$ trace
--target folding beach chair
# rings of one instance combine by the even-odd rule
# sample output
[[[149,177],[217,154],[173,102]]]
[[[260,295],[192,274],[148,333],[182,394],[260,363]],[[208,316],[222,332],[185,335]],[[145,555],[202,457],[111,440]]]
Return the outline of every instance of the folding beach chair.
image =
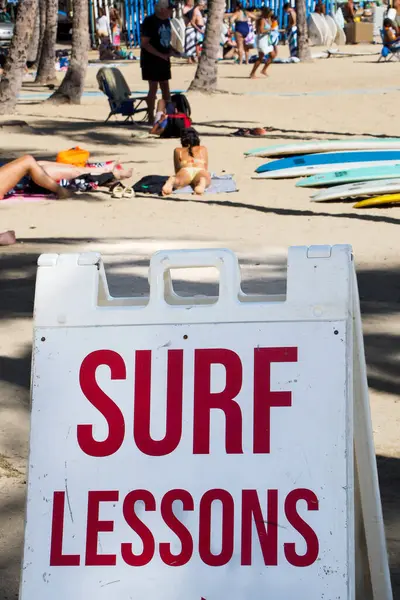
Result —
[[[381,50],[381,54],[378,60],[379,63],[382,59],[385,63],[391,60],[395,57],[395,59],[400,60],[400,43],[397,41],[389,44],[384,41],[384,30],[381,28],[380,33],[382,40],[383,45]]]
[[[134,116],[139,113],[145,113],[142,120],[146,119],[147,109],[145,98],[141,97],[133,97],[124,77],[119,69],[112,67],[102,67],[98,72],[96,77],[101,91],[107,96],[110,107],[110,112],[105,122],[106,122],[113,116],[120,115],[126,117],[125,121],[129,120],[134,121]]]

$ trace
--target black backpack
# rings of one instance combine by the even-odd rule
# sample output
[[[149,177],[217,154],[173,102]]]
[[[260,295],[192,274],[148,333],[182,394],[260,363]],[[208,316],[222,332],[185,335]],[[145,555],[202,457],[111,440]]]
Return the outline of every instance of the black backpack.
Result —
[[[164,176],[152,175],[145,176],[132,186],[136,193],[151,194],[161,194],[162,188],[168,179],[168,177]]]
[[[182,113],[186,115],[187,117],[191,117],[191,108],[188,100],[184,94],[178,93],[176,94],[175,94],[171,97],[171,101],[174,105],[175,106],[178,113]]]
[[[190,118],[183,113],[176,113],[178,114],[168,115],[167,119],[167,123],[160,137],[165,138],[180,138],[182,133],[185,128],[191,127],[191,122]]]

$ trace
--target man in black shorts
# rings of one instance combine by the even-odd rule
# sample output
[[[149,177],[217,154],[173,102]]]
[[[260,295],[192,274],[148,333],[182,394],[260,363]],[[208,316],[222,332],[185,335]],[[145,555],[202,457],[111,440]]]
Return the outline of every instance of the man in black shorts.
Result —
[[[170,96],[169,81],[171,78],[171,69],[170,58],[173,53],[171,46],[171,28],[170,19],[172,15],[172,5],[170,0],[158,0],[155,9],[155,14],[145,18],[142,25],[141,44],[141,61],[142,79],[149,82],[149,92],[147,98],[149,122],[154,124],[154,111],[158,85],[159,83],[163,99],[166,103],[170,101]]]

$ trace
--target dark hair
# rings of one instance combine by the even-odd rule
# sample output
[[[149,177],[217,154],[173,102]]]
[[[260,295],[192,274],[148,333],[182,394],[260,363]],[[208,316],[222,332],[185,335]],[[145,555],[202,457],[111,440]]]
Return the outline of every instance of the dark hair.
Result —
[[[234,10],[243,10],[244,8],[243,3],[241,2],[237,2],[236,5],[236,9]]]
[[[272,14],[272,10],[268,7],[264,6],[261,11],[261,17],[265,19],[270,18]]]
[[[183,113],[190,118],[191,114],[191,108],[188,100],[184,94],[178,93],[171,96],[171,101],[174,105],[175,106],[178,113]]]
[[[291,4],[288,2],[284,4],[283,9],[286,10],[290,8],[291,8]]]
[[[394,27],[394,24],[392,20],[388,18],[385,18],[383,22],[383,26],[386,27]]]
[[[193,153],[192,148],[200,145],[200,140],[199,136],[197,132],[194,128],[190,127],[183,130],[181,134],[181,144],[183,148],[188,148],[189,152],[189,155],[193,157]]]

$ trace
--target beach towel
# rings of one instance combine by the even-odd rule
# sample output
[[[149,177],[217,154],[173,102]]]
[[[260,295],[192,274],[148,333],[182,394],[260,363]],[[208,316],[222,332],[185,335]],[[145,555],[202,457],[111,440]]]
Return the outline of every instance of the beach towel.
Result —
[[[294,26],[289,29],[287,33],[288,37],[288,43],[290,52],[290,56],[295,57],[297,57],[298,51],[297,30],[297,26]]]
[[[107,186],[115,181],[114,175],[111,173],[106,173],[97,175],[84,174],[77,178],[70,180],[63,179],[59,181],[59,185],[70,190],[74,192],[85,192],[96,191],[100,187]]]
[[[196,43],[197,39],[196,32],[195,28],[190,25],[186,27],[185,38],[185,54],[188,58],[189,57],[195,56],[196,52]]]
[[[207,194],[230,193],[238,191],[235,180],[233,179],[233,175],[223,175],[219,176],[212,174],[211,180],[211,184],[205,191],[206,195]],[[177,190],[174,190],[173,194],[192,194],[193,192],[192,187],[188,186]]]
[[[149,175],[144,177],[134,184],[133,188],[136,193],[160,195],[163,186],[169,177],[154,175]],[[222,193],[230,193],[238,191],[233,176],[228,174],[219,176],[212,174],[210,187],[206,189],[206,193],[211,193],[215,194]],[[194,190],[189,186],[174,191],[173,194],[192,194]]]
[[[270,33],[270,42],[272,46],[277,46],[279,43],[280,37],[280,33],[278,29],[272,29]]]
[[[300,59],[296,56],[289,56],[291,57],[286,57],[284,58],[278,57],[273,60],[273,64],[292,64],[299,63],[300,61]]]

